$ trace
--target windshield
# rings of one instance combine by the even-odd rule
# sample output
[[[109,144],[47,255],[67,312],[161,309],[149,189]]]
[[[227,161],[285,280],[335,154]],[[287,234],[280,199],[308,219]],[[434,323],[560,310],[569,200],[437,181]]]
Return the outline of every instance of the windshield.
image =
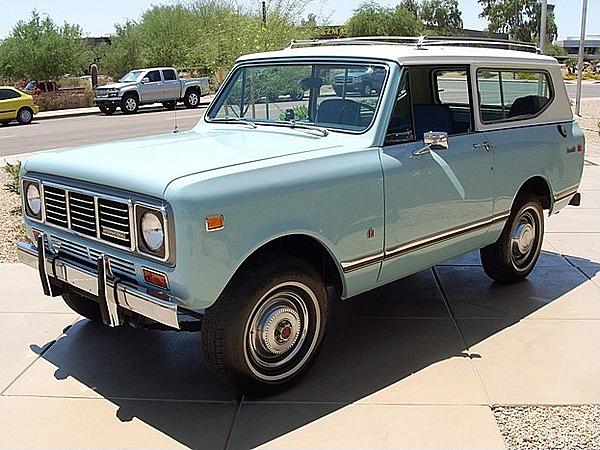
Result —
[[[119,81],[122,82],[133,82],[138,81],[141,76],[144,72],[141,70],[133,70],[128,73],[122,77]]]
[[[220,94],[213,103],[207,115],[207,120],[243,119],[259,124],[287,124],[291,123],[320,126],[326,128],[360,132],[366,130],[372,122],[384,88],[387,71],[385,66],[368,64],[306,64],[288,65],[275,63],[240,67],[232,75]]]
[[[32,90],[36,88],[37,82],[35,81],[31,81],[23,88],[26,90]]]

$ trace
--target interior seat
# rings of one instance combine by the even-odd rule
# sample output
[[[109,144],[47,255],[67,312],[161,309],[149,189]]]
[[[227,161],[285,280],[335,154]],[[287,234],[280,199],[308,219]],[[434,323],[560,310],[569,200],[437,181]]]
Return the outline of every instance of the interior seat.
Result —
[[[546,97],[535,95],[527,95],[529,96],[520,97],[515,99],[509,110],[508,117],[509,118],[520,116],[535,115],[543,109],[548,101]]]
[[[326,123],[359,126],[361,125],[360,118],[360,112],[361,106],[359,103],[352,100],[344,99],[326,99],[319,104],[316,116],[316,123]]]
[[[423,139],[424,133],[432,131],[437,132],[445,132],[449,135],[453,134],[454,130],[454,121],[451,109],[446,104],[413,104],[413,113],[416,139],[419,140]]]

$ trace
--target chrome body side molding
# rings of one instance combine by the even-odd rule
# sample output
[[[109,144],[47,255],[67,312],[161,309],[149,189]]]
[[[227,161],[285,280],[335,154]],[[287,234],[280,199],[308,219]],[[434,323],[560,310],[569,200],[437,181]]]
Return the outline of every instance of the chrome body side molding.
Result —
[[[382,252],[376,254],[364,256],[359,258],[341,263],[342,269],[346,273],[361,269],[370,265],[380,263],[385,260],[393,259],[404,254],[408,253],[455,238],[464,234],[472,232],[491,225],[497,223],[505,221],[510,216],[510,210],[494,215],[483,220],[467,224],[438,233],[405,243],[397,246],[391,247]]]

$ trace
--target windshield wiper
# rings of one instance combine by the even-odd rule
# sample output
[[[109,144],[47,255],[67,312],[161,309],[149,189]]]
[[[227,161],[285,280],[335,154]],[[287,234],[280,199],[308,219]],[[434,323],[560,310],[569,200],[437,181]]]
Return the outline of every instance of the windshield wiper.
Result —
[[[323,137],[327,136],[330,133],[327,129],[314,125],[302,123],[297,122],[293,120],[279,120],[281,121],[266,122],[262,124],[267,125],[273,125],[278,126],[278,125],[296,129],[311,131],[315,131],[319,133]]]
[[[226,117],[222,118],[217,118],[209,119],[209,122],[226,123],[234,123],[238,124],[247,125],[254,129],[257,128],[257,124],[252,121],[243,118],[233,117]]]

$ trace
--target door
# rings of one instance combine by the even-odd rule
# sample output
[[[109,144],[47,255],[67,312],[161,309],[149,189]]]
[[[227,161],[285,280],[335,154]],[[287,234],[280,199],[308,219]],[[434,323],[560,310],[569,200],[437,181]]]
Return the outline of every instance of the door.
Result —
[[[469,84],[468,67],[442,74],[438,80],[424,75],[425,70],[432,73],[440,68],[421,68],[414,70],[418,82],[413,85],[428,92],[411,93],[411,70],[405,68],[398,92],[385,143],[381,151],[385,191],[385,257],[378,283],[386,283],[482,245],[492,217],[493,184],[493,155],[483,133],[473,133],[472,104]],[[448,133],[447,148],[438,147],[426,148],[422,135],[428,131]],[[451,87],[443,91],[438,82]],[[423,83],[423,78],[432,82]]]
[[[180,82],[177,77],[176,73],[174,69],[163,69],[162,72],[164,83],[164,98],[167,99],[177,100],[181,97],[180,92]]]
[[[18,108],[20,105],[21,94],[15,90],[6,88],[0,88],[0,120],[5,120],[14,119],[16,116]]]
[[[141,102],[146,103],[150,103],[164,100],[164,84],[161,77],[160,70],[151,70],[143,77],[148,79],[142,82],[140,86],[140,94]]]

